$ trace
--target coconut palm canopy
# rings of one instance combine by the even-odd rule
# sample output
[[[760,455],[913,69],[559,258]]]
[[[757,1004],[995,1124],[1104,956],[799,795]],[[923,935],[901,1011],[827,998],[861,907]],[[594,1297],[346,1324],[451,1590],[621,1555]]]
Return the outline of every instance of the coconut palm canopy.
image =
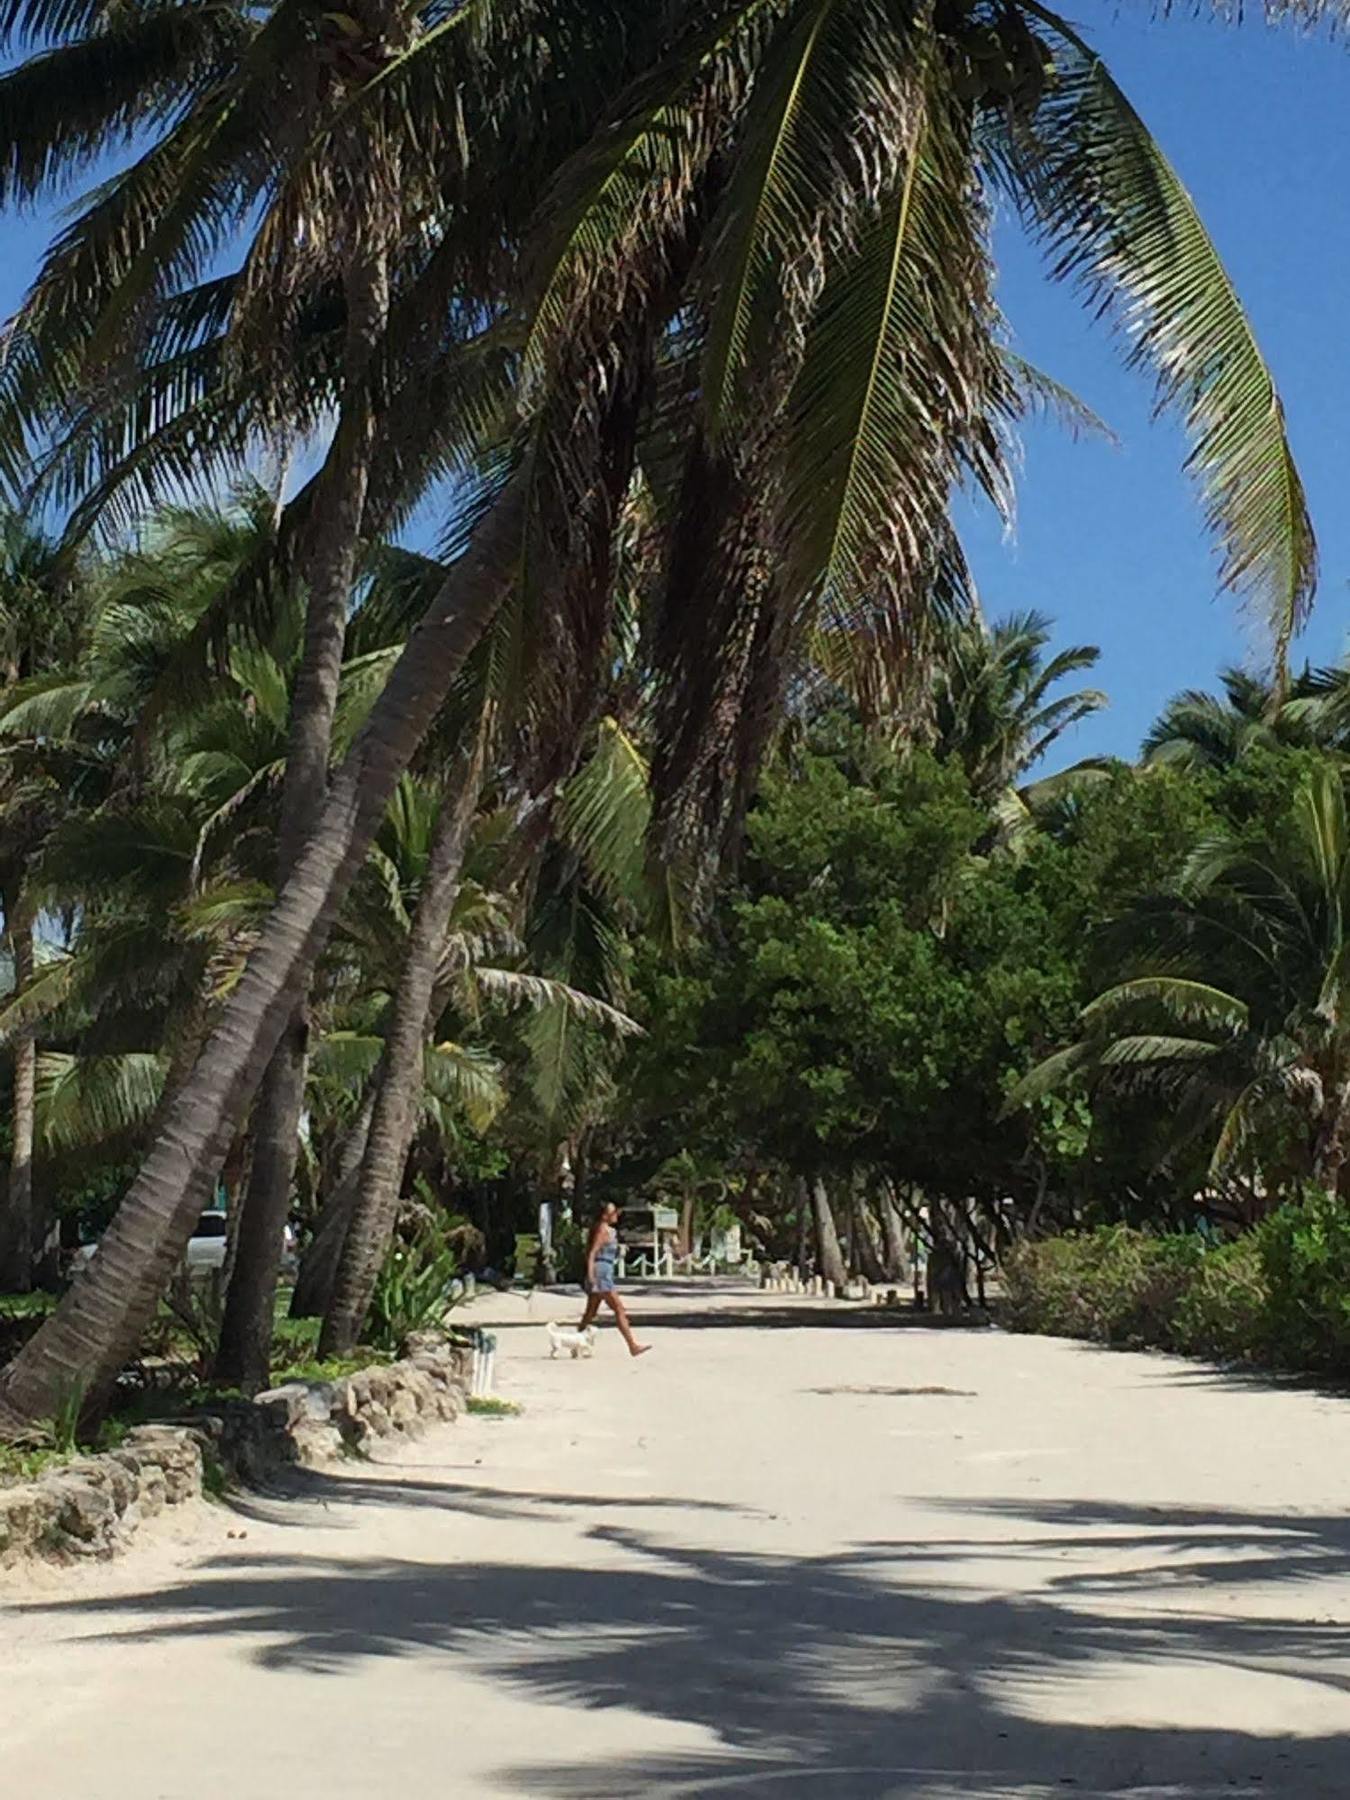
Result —
[[[184,487],[235,475],[261,449],[323,443],[322,466],[274,514],[193,623],[156,704],[194,705],[229,670],[255,698],[249,727],[286,720],[279,761],[246,776],[249,805],[280,772],[269,917],[251,920],[247,963],[227,991],[212,994],[193,1071],[169,1083],[149,1153],[83,1285],[3,1380],[5,1416],[31,1417],[74,1379],[105,1393],[243,1128],[251,1171],[226,1328],[225,1371],[247,1385],[265,1376],[275,1282],[305,1089],[315,971],[410,762],[448,786],[434,907],[452,905],[480,793],[502,803],[506,889],[544,902],[560,982],[610,904],[559,809],[607,716],[650,768],[648,893],[690,859],[713,880],[717,850],[736,842],[792,683],[822,669],[865,721],[925,710],[935,657],[970,630],[973,596],[949,508],[963,486],[1007,508],[1012,434],[1027,408],[1065,398],[1018,357],[995,301],[990,222],[1006,204],[1186,428],[1188,464],[1219,557],[1219,581],[1263,620],[1276,684],[1316,583],[1316,549],[1273,380],[1195,206],[1142,121],[1076,27],[1035,0],[936,6],[901,0],[469,0],[450,5],[105,7],[96,0],[17,0],[0,11],[11,68],[0,81],[0,201],[21,205],[58,193],[74,204],[7,336],[0,371],[0,480],[12,498],[67,511],[66,549],[125,530]],[[345,638],[389,567],[388,536],[429,493],[448,498],[445,554],[397,586],[425,609],[343,675]],[[1022,747],[1043,743],[1096,696],[1041,702],[1071,653],[1027,679]],[[421,1044],[444,921],[428,918],[403,994],[407,1045]],[[377,1103],[366,1158],[403,1169],[409,1103]],[[260,662],[289,616],[295,679],[262,678]],[[986,784],[1011,779],[1021,748],[992,751]]]

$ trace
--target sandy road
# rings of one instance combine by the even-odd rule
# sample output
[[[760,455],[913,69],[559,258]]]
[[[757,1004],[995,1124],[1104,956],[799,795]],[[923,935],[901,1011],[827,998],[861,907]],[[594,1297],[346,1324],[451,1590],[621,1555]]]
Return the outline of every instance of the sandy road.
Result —
[[[315,1479],[301,1496],[191,1509],[116,1563],[0,1594],[0,1791],[33,1800],[362,1800],[377,1796],[815,1800],[828,1796],[1350,1796],[1350,1401],[1229,1380],[1193,1365],[982,1332],[921,1330],[813,1302],[674,1290],[634,1299],[655,1353],[633,1365],[611,1331],[591,1362],[548,1361],[544,1303],[493,1297],[474,1316],[503,1327],[499,1391],[525,1404],[522,1418],[461,1421],[377,1464]]]

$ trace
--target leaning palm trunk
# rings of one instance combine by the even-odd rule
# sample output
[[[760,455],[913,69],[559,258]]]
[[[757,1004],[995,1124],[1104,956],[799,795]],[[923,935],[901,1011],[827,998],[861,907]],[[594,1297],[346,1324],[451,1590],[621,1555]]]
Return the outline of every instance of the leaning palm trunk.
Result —
[[[12,1144],[0,1266],[0,1289],[25,1293],[33,1286],[35,1238],[32,1168],[36,1098],[37,1043],[32,1030],[22,1030],[15,1038],[13,1061]],[[22,994],[33,980],[34,954],[32,921],[24,912],[13,922],[12,939],[16,993]]]
[[[818,1268],[823,1278],[841,1289],[846,1283],[846,1273],[835,1221],[828,1193],[823,1181],[817,1177],[810,1185],[811,1201],[817,1242]]]
[[[361,1172],[382,1076],[382,1062],[370,1081],[355,1120],[343,1138],[336,1163],[335,1178],[320,1211],[311,1240],[301,1259],[290,1309],[291,1318],[322,1318],[330,1305],[341,1256],[359,1192]]]
[[[459,671],[498,608],[514,577],[525,507],[526,480],[519,475],[511,481],[441,585],[331,787],[320,821],[276,903],[257,946],[187,1082],[167,1109],[162,1130],[88,1268],[53,1315],[0,1377],[0,1438],[52,1416],[78,1392],[92,1405],[105,1396],[149,1320],[169,1273],[184,1254],[192,1229],[265,1067],[313,970],[341,901],[368,852],[399,776],[410,760]]]
[[[379,254],[361,259],[347,284],[348,324],[345,377],[347,394],[356,396],[339,422],[323,475],[324,499],[311,523],[301,574],[308,591],[303,654],[292,703],[279,840],[279,877],[284,883],[320,814],[326,792],[350,596],[357,565],[376,420],[364,377],[387,318],[389,301],[387,258]],[[276,1285],[280,1271],[307,1074],[308,993],[302,994],[268,1066],[254,1111],[251,1171],[239,1229],[216,1366],[216,1379],[251,1393],[268,1383]]]
[[[353,1213],[319,1340],[320,1356],[346,1355],[357,1342],[395,1226],[402,1181],[420,1100],[428,1019],[445,948],[448,921],[458,891],[465,846],[476,807],[481,780],[482,742],[457,770],[456,793],[444,802],[412,923],[407,952],[385,1041],[383,1077],[380,1083]]]

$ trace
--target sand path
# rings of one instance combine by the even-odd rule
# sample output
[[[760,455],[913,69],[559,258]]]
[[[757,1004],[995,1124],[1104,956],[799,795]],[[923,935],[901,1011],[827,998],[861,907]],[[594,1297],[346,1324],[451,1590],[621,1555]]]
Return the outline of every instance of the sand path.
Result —
[[[591,1362],[547,1360],[543,1301],[493,1297],[474,1316],[502,1324],[498,1390],[527,1408],[516,1420],[463,1420],[377,1464],[314,1479],[302,1496],[190,1509],[114,1565],[43,1577],[0,1609],[0,1759],[4,1791],[33,1800],[466,1800],[502,1795],[597,1800],[706,1795],[725,1800],[878,1800],[883,1796],[1346,1796],[1350,1786],[1350,1401],[1232,1380],[1190,1364],[981,1332],[920,1330],[819,1303],[672,1289],[633,1302],[656,1351],[633,1365],[610,1331]]]

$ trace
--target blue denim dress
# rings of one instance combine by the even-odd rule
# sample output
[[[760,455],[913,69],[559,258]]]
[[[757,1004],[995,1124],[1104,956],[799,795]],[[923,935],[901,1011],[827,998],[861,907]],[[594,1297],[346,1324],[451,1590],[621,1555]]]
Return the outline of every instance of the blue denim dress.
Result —
[[[617,1236],[613,1234],[596,1254],[594,1261],[594,1279],[589,1288],[590,1293],[599,1294],[612,1293],[615,1287],[615,1272],[618,1247]]]

